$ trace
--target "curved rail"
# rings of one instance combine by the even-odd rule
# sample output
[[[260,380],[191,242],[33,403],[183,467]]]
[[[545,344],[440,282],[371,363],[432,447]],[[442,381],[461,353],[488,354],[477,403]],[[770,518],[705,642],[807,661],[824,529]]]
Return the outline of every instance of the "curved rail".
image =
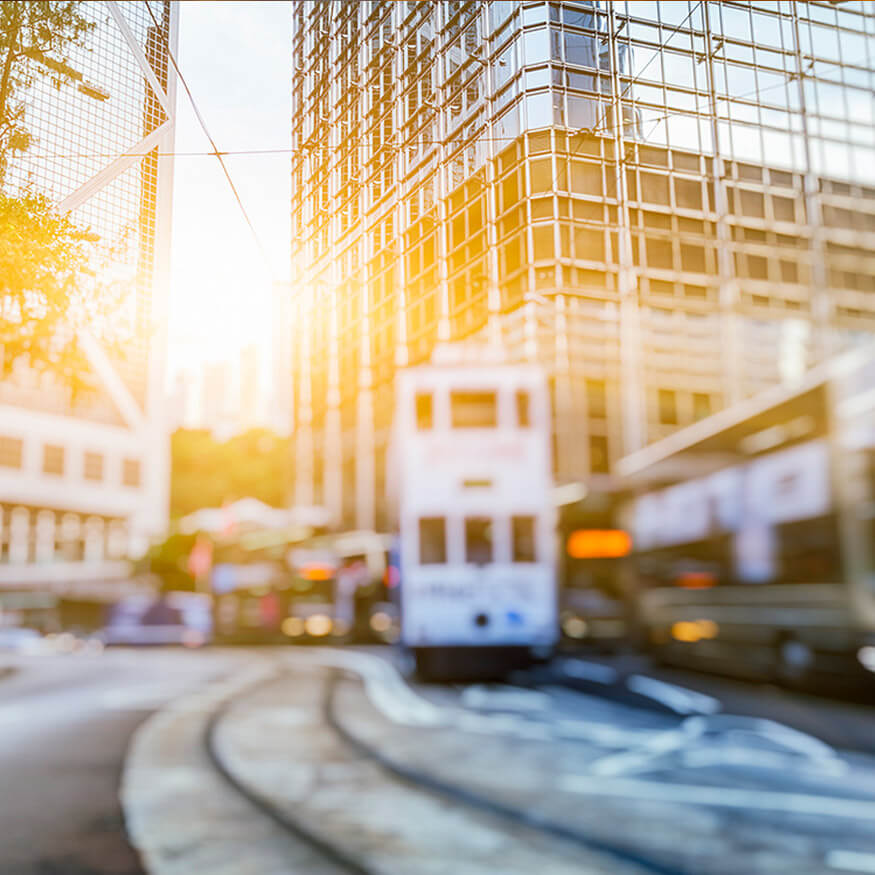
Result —
[[[224,700],[210,715],[205,726],[203,740],[207,755],[212,766],[232,789],[286,833],[310,846],[332,864],[353,875],[379,875],[375,871],[355,859],[341,848],[326,841],[250,786],[238,778],[222,757],[217,741],[219,725],[236,700],[243,695],[249,695],[275,681],[277,676],[274,674],[249,687],[242,693]]]
[[[360,755],[373,761],[389,774],[413,786],[451,802],[460,803],[506,821],[611,857],[619,862],[636,865],[643,871],[660,875],[693,875],[689,870],[658,861],[637,850],[618,845],[529,811],[509,805],[472,790],[455,785],[427,772],[398,762],[350,732],[338,718],[335,707],[335,696],[338,679],[345,673],[335,669],[330,672],[323,700],[324,721],[341,737],[343,741]]]
[[[691,875],[689,870],[654,859],[639,850],[614,843],[537,814],[502,802],[467,788],[458,786],[429,773],[398,762],[358,737],[340,721],[335,706],[338,679],[352,675],[340,669],[331,669],[325,682],[322,703],[323,719],[342,741],[359,755],[374,762],[389,775],[420,790],[511,823],[612,858],[621,863],[634,865],[643,871],[657,875]],[[377,871],[353,856],[345,849],[328,841],[246,782],[239,779],[223,757],[218,742],[219,726],[236,702],[277,680],[278,671],[224,700],[210,714],[204,727],[203,744],[210,763],[232,790],[243,798],[284,832],[308,845],[328,862],[353,875],[380,875]]]

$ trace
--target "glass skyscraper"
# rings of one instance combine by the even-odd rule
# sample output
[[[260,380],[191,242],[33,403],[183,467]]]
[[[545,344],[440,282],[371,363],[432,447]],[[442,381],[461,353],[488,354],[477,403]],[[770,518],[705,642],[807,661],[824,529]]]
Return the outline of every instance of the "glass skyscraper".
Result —
[[[587,480],[595,490],[611,486],[611,466],[619,456],[804,369],[875,332],[875,5],[871,2],[640,2],[335,2],[293,4],[293,281],[296,318],[294,385],[298,504],[326,504],[345,525],[385,527],[386,460],[396,368],[427,360],[438,341],[499,341],[509,357],[542,361],[549,371],[553,397],[555,466],[558,482]]]
[[[166,525],[169,454],[162,413],[164,358],[175,101],[175,80],[169,56],[177,41],[177,4],[166,0],[143,2],[84,2],[76,5],[94,24],[83,48],[73,48],[63,60],[69,83],[59,88],[50,76],[35,76],[21,96],[25,105],[24,122],[33,139],[27,151],[13,156],[2,185],[7,193],[35,192],[44,195],[97,237],[95,266],[113,301],[112,320],[119,339],[118,348],[105,348],[91,336],[82,339],[96,390],[75,399],[49,378],[20,369],[0,385],[0,584],[38,583],[48,580],[105,579],[123,567],[112,565]]]

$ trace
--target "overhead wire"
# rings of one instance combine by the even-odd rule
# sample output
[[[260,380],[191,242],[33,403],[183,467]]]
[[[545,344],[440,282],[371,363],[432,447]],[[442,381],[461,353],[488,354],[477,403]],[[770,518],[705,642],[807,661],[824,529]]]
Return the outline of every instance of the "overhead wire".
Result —
[[[246,208],[225,161],[225,157],[279,155],[299,153],[307,149],[287,147],[275,147],[220,150],[209,130],[188,83],[173,53],[168,48],[168,57],[185,91],[199,124],[211,146],[210,151],[154,151],[150,153],[163,157],[214,157],[218,160],[236,203],[252,235],[260,254],[272,275],[266,250]],[[798,73],[787,73],[787,81],[732,97],[715,96],[692,110],[673,110],[646,120],[646,124],[655,126],[672,117],[712,111],[720,100],[745,98],[786,86]],[[686,15],[661,42],[645,65],[626,83],[617,99],[623,98],[668,45],[671,40],[685,25],[702,5],[703,0],[697,0]],[[40,160],[131,157],[140,153],[126,153],[78,152],[74,153],[29,153],[28,158]],[[579,129],[575,132],[594,135],[612,133],[624,122],[621,118],[612,125],[606,124],[609,107],[593,127]],[[464,141],[451,137],[444,140],[404,141],[403,147],[429,148],[437,146],[464,146]],[[474,137],[475,142],[506,143],[516,141],[518,137]],[[364,145],[368,132],[362,131],[356,138],[353,148],[357,149]],[[145,5],[155,26],[161,27],[148,1]],[[582,141],[569,155],[571,159],[579,154],[584,144]],[[558,177],[553,177],[554,189],[558,188]],[[398,146],[388,145],[389,150],[397,150]]]
[[[168,44],[167,55],[186,94],[201,128],[208,140],[212,149],[211,154],[215,156],[219,162],[232,193],[244,219],[249,228],[257,248],[269,274],[273,279],[274,273],[267,252],[245,206],[238,190],[232,178],[223,156],[225,153],[219,150],[217,145],[208,128],[186,79],[183,74],[173,53]],[[161,27],[148,0],[144,3],[156,28],[160,33]]]
[[[628,92],[631,87],[638,81],[645,71],[662,52],[667,48],[670,41],[689,20],[692,16],[702,5],[703,0],[698,0],[695,4],[684,18],[673,29],[666,38],[662,41],[654,52],[652,56],[642,68],[626,85],[616,99],[621,100]],[[601,125],[606,119],[607,115],[607,110],[601,121],[588,130],[589,133],[597,133]],[[616,34],[611,34],[609,38],[611,39],[615,38]],[[624,18],[624,25],[626,21]]]

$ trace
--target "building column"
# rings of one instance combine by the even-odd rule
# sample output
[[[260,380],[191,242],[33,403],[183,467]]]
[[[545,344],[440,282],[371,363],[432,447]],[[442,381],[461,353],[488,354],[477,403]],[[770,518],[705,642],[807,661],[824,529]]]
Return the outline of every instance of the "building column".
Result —
[[[29,547],[31,523],[29,510],[24,507],[14,507],[11,512],[9,526],[9,538],[8,555],[10,564],[26,564],[29,560]]]
[[[811,266],[810,279],[810,318],[813,324],[814,348],[814,361],[806,364],[812,364],[825,360],[840,351],[835,324],[835,303],[830,293],[826,263],[826,249],[824,241],[821,200],[818,175],[813,167],[805,88],[806,73],[804,69],[799,30],[799,16],[796,4],[790,4],[794,30],[794,50],[798,73],[797,77],[802,127],[801,135],[804,148],[805,171],[803,178],[805,210],[810,237]]]
[[[55,557],[55,533],[56,523],[54,511],[44,509],[37,512],[35,531],[35,562],[51,562]]]
[[[375,460],[373,404],[373,395],[370,385],[361,385],[357,397],[357,407],[355,447],[356,506],[355,504],[356,528],[364,530],[373,530],[376,524],[375,515]]]
[[[623,451],[627,455],[644,446],[647,438],[645,398],[642,385],[640,313],[638,295],[638,281],[633,262],[625,166],[625,142],[622,109],[616,20],[614,5],[609,4],[609,19],[612,77],[612,100],[616,183],[619,225],[618,230],[619,264],[618,281],[619,301],[620,369]]]
[[[174,172],[175,116],[168,115],[165,131],[157,145],[157,167],[156,232],[151,290],[151,338],[148,365],[146,412],[142,443],[143,449],[141,488],[144,493],[144,509],[132,519],[132,553],[139,554],[146,552],[149,538],[166,531],[169,522],[170,504],[170,438],[165,396],[172,218]],[[178,56],[179,30],[179,9],[177,3],[169,16],[168,50],[174,58]],[[170,106],[176,108],[177,76],[168,58],[165,92]]]
[[[294,439],[295,443],[294,504],[299,507],[312,507],[314,503],[314,465],[312,415],[312,387],[309,367],[311,351],[309,327],[310,295],[300,291],[296,297],[295,315],[297,316],[295,325],[297,340],[294,353],[298,361],[297,376],[296,410]]]
[[[577,481],[586,477],[588,469],[584,468],[585,454],[581,453],[582,445],[581,439],[586,430],[586,421],[581,412],[575,409],[573,387],[571,376],[568,342],[568,331],[565,296],[559,294],[553,298],[554,318],[553,327],[554,335],[554,360],[553,364],[554,386],[556,453],[555,465],[557,482]]]
[[[703,7],[705,30],[705,45],[707,57],[706,71],[710,104],[711,135],[713,146],[712,178],[715,203],[711,205],[717,214],[717,251],[722,365],[724,406],[732,406],[744,398],[744,353],[738,309],[739,291],[731,247],[731,238],[727,219],[729,208],[725,182],[726,175],[716,111],[717,103],[713,57],[712,35],[709,4],[705,3]]]

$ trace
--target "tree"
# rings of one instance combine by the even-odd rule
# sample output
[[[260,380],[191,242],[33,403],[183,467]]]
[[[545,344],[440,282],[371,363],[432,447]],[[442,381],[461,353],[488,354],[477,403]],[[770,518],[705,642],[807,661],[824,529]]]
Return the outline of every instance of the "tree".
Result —
[[[61,383],[74,389],[82,389],[87,368],[79,339],[79,331],[98,316],[98,309],[106,304],[96,292],[90,244],[95,238],[76,226],[68,217],[58,214],[46,198],[38,195],[12,197],[0,192],[0,353],[0,378],[8,376],[19,361],[37,370],[51,370]]]
[[[49,78],[57,87],[83,81],[83,75],[69,64],[69,49],[85,47],[87,36],[96,23],[83,15],[79,0],[29,0],[23,3],[16,0],[1,0],[0,5],[0,111],[0,183],[2,183],[10,160],[17,153],[23,152],[31,145],[32,137],[26,125],[26,101],[19,96],[40,76]]]
[[[224,503],[247,497],[254,497],[274,507],[284,507],[291,478],[291,441],[263,429],[253,429],[223,442],[216,441],[207,430],[179,429],[171,436],[171,517],[178,518],[204,507],[221,507]]]
[[[42,76],[58,88],[84,82],[83,74],[70,65],[70,50],[84,47],[95,22],[83,15],[80,3],[73,0],[35,0],[31,2],[0,1],[0,380],[21,364],[35,371],[51,371],[57,382],[76,393],[87,385],[88,368],[80,344],[80,333],[87,324],[101,335],[99,313],[106,311],[108,303],[98,286],[92,244],[97,238],[77,226],[70,218],[56,212],[47,198],[28,190],[14,195],[2,187],[12,160],[31,146],[33,138],[26,124],[26,91]]]

